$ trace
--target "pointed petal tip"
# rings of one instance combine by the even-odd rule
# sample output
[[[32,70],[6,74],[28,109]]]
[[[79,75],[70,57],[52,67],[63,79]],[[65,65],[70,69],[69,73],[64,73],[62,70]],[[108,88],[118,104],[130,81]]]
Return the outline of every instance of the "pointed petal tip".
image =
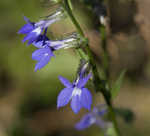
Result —
[[[38,64],[38,63],[35,65],[34,72],[37,72],[39,69],[40,71],[40,69],[37,64]]]
[[[35,67],[34,72],[37,72],[39,70],[36,68]]]
[[[30,23],[29,17],[28,19],[26,16],[23,16],[24,20],[28,23]]]
[[[61,76],[58,76],[59,79],[63,85],[70,88],[71,86],[72,88],[72,83],[70,83],[70,81],[65,78]]]

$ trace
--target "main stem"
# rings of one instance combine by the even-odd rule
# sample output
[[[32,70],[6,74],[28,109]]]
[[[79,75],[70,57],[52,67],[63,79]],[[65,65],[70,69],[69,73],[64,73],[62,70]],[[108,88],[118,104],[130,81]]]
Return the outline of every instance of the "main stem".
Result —
[[[100,29],[99,27],[100,31],[99,29],[101,36],[101,43],[103,51],[103,57],[102,55],[103,59],[102,57],[103,63],[103,67],[105,75],[105,79],[106,85],[107,85],[109,90],[108,90],[110,95],[110,99],[106,99],[108,98],[104,95],[104,92],[103,95],[107,104],[108,106],[109,104],[109,115],[110,119],[113,123],[114,129],[115,127],[116,133],[117,135],[120,136],[120,131],[118,127],[114,111],[113,112],[113,108],[111,100],[110,88],[108,79],[109,77],[109,57],[107,49],[107,40],[106,29],[105,25],[100,25]]]
[[[111,95],[109,90],[107,90],[106,85],[107,84],[103,83],[103,81],[99,76],[99,75],[96,64],[94,57],[91,50],[90,50],[88,42],[87,41],[85,48],[86,51],[89,59],[89,61],[92,67],[93,75],[94,80],[93,81],[95,88],[96,92],[100,92],[102,93],[108,107],[109,112],[108,113],[109,117],[113,124],[117,136],[120,136],[120,131],[119,131],[116,119],[115,114],[113,110],[111,99]],[[75,26],[77,30],[81,37],[85,38],[85,37],[84,33],[75,17],[74,16],[70,7],[69,4],[70,1],[68,0],[64,0],[63,3],[62,3],[72,22]]]

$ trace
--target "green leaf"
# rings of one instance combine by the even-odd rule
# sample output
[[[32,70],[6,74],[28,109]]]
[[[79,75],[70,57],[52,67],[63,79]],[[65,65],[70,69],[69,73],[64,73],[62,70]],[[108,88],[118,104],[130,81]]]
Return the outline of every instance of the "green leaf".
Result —
[[[106,135],[111,136],[118,136],[116,133],[116,132],[113,126],[109,128],[108,128],[106,132]]]
[[[118,94],[120,90],[123,80],[126,70],[123,70],[120,74],[118,79],[116,81],[112,87],[111,91],[112,99],[114,99]]]

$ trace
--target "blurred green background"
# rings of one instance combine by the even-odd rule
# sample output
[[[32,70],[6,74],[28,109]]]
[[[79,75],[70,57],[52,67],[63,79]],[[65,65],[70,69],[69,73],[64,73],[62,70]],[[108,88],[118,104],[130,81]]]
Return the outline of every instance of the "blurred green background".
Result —
[[[98,127],[94,126],[84,131],[79,132],[74,129],[74,125],[82,116],[87,111],[83,110],[78,115],[74,115],[68,105],[67,107],[57,110],[56,105],[56,101],[58,93],[63,87],[57,77],[61,75],[68,78],[72,81],[76,75],[75,73],[79,63],[79,56],[71,49],[65,50],[61,50],[55,53],[56,57],[52,59],[49,64],[38,72],[34,72],[34,66],[36,62],[31,59],[31,55],[35,48],[31,46],[27,46],[21,42],[23,35],[18,35],[17,32],[24,24],[23,16],[25,15],[33,21],[38,21],[39,18],[49,14],[53,9],[46,0],[0,0],[0,15],[1,19],[0,28],[0,108],[0,136],[68,136],[80,135],[85,136],[94,136],[100,135],[101,131]],[[108,40],[108,50],[111,58],[110,67],[111,79],[116,79],[117,76],[124,67],[128,69],[125,81],[117,98],[114,103],[116,107],[130,108],[134,112],[135,116],[133,123],[125,123],[122,119],[118,117],[119,125],[123,136],[150,136],[150,110],[149,106],[150,102],[150,91],[149,81],[150,65],[149,56],[150,42],[149,38],[150,32],[150,18],[148,12],[150,3],[146,0],[141,1],[139,0],[134,1],[132,0],[117,0],[116,6],[113,0],[110,4],[112,24],[111,27],[112,31],[109,35]],[[87,36],[90,39],[91,47],[98,62],[101,57],[100,40],[99,34],[95,26],[95,21],[90,10],[82,3],[78,0],[74,2],[74,11],[81,24],[84,29]],[[69,19],[66,19],[51,26],[49,33],[53,32],[56,37],[60,37],[64,34],[72,32],[75,30]],[[103,103],[102,95],[95,95],[93,89],[92,91],[95,99],[93,103],[95,104],[99,101]]]

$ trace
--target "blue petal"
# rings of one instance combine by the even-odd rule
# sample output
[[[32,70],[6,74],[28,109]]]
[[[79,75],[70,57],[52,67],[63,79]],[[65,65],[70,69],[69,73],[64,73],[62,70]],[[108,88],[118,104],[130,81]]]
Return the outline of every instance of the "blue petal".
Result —
[[[43,30],[43,28],[42,27],[38,27],[34,29],[32,30],[34,31],[32,31],[25,36],[23,40],[24,43],[26,40],[28,40],[28,45],[32,43],[38,39],[41,34]]]
[[[91,119],[93,118],[93,115],[89,113],[90,114],[87,114],[84,116],[83,117],[80,121],[81,122],[78,122],[75,126],[76,129],[81,130],[86,129],[84,128],[88,128],[94,123],[91,123]]]
[[[37,63],[35,67],[35,71],[40,70],[42,68],[47,64],[48,64],[48,63],[50,60],[51,56],[48,56],[44,57]]]
[[[24,20],[28,23],[24,25],[18,32],[20,34],[26,34],[30,32],[34,29],[34,23],[31,22],[28,18],[24,16]]]
[[[32,59],[38,61],[40,61],[42,59],[43,55],[45,52],[45,50],[39,49],[35,50],[32,54]]]
[[[35,40],[36,42],[36,38],[37,39],[39,35],[38,36],[35,32],[34,35],[34,36],[28,40],[27,46],[28,45],[29,45],[33,43]]]
[[[76,95],[72,97],[71,106],[72,109],[75,114],[76,114],[80,111],[81,107],[80,98],[78,95]]]
[[[62,107],[69,103],[70,100],[72,95],[73,88],[64,88],[59,94],[57,98],[57,108]]]
[[[42,68],[43,67],[49,62],[51,57],[54,56],[50,48],[49,47],[45,47],[47,48],[39,49],[37,50],[32,53],[32,59],[38,61],[38,62],[35,67],[35,71],[37,71],[37,70]]]
[[[25,36],[22,42],[26,42],[24,41],[29,40],[29,43],[28,44],[33,42],[37,39],[39,35],[36,34],[38,33],[32,32],[31,32]]]
[[[82,90],[81,97],[81,103],[83,107],[89,110],[91,109],[92,100],[92,96],[90,92],[87,88],[83,88]]]
[[[26,34],[30,32],[34,29],[34,26],[31,24],[26,24],[17,32],[20,34]]]
[[[27,23],[31,23],[31,21],[25,16],[24,15],[24,19]]]
[[[61,76],[59,76],[59,79],[61,82],[63,84],[67,87],[72,87],[73,85],[65,78]]]
[[[44,57],[46,53],[50,56],[54,56],[50,48],[49,47],[45,47],[45,48],[35,50],[32,54],[32,59],[35,60],[39,61]]]
[[[78,82],[77,87],[80,88],[84,87],[87,82],[92,75],[93,74],[89,74],[87,77],[83,78],[81,78]]]

